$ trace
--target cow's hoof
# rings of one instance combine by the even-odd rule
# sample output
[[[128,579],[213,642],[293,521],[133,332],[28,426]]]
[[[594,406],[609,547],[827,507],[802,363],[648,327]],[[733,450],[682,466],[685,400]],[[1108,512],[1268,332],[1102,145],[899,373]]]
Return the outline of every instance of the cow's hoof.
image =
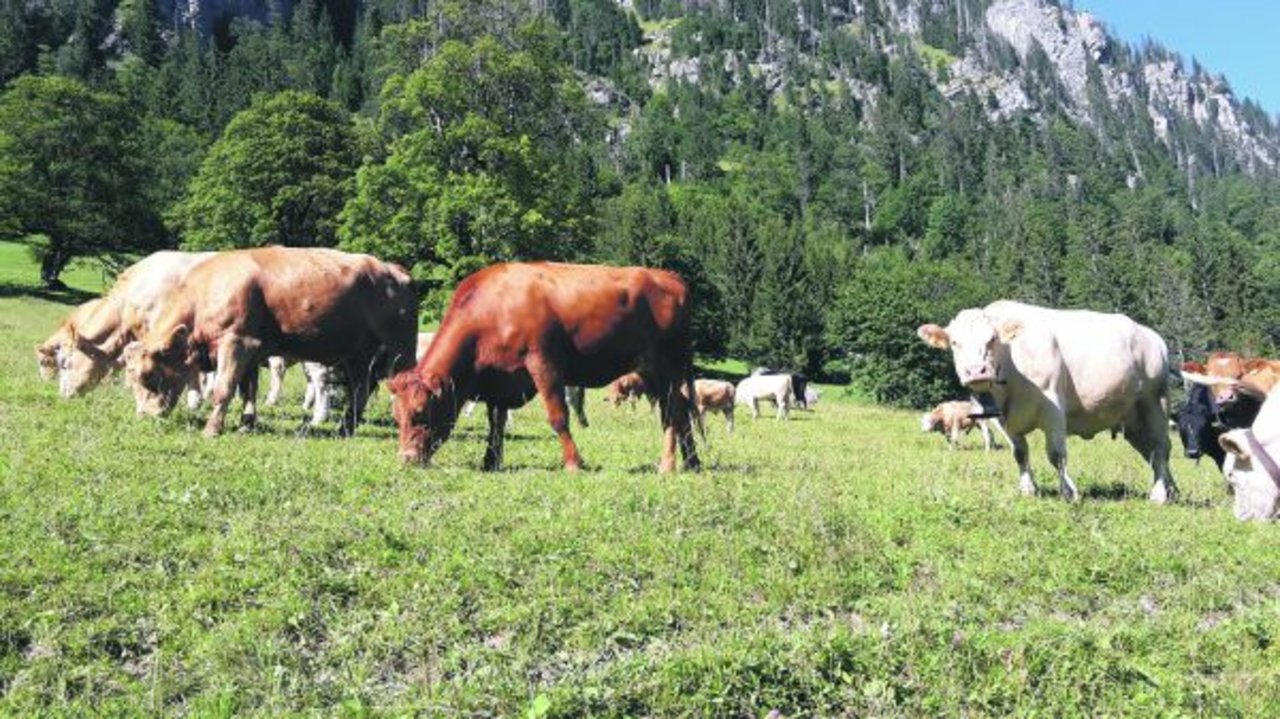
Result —
[[[564,471],[571,473],[576,473],[580,472],[582,468],[580,462],[566,462],[564,466]]]
[[[221,427],[206,427],[203,431],[203,436],[207,438],[214,438],[218,437],[221,433]]]
[[[1019,485],[1019,490],[1023,497],[1035,497],[1037,493],[1037,489],[1034,483],[1027,482]]]
[[[1167,491],[1163,485],[1157,485],[1152,488],[1148,499],[1153,503],[1159,505],[1164,505],[1173,501],[1175,497],[1173,492]]]

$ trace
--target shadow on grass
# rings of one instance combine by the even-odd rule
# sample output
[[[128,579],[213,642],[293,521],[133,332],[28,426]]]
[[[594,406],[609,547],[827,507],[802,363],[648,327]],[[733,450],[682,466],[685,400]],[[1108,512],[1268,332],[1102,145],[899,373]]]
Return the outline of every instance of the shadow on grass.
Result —
[[[1089,485],[1081,488],[1081,497],[1086,500],[1121,501],[1148,501],[1148,491],[1120,481],[1114,481],[1109,483]],[[1208,499],[1199,499],[1189,500],[1180,498],[1173,503],[1183,506],[1199,509],[1207,509],[1215,507],[1215,503]]]
[[[31,298],[68,305],[79,305],[99,295],[94,293],[69,287],[53,289],[9,282],[0,282],[0,298],[11,298],[20,297]]]

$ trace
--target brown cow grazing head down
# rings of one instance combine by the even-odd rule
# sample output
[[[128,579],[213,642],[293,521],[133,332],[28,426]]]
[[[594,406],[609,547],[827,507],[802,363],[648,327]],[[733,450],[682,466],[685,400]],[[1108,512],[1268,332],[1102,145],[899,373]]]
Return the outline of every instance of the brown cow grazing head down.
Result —
[[[410,370],[397,375],[387,382],[387,387],[393,397],[393,416],[399,428],[400,457],[405,463],[426,464],[438,447],[447,440],[456,424],[460,404],[456,399],[451,382],[436,375],[421,377]]]
[[[401,269],[370,256],[320,248],[268,247],[219,253],[194,267],[166,300],[166,308],[137,349],[131,350],[126,360],[128,376],[138,393],[139,408],[149,413],[168,412],[183,388],[199,388],[199,373],[218,370],[210,396],[211,409],[204,429],[207,437],[222,433],[229,402],[238,394],[243,399],[242,430],[255,425],[259,364],[274,355],[342,368],[350,397],[340,431],[349,435],[361,421],[371,384],[381,378],[385,370],[411,366],[416,334],[416,297],[410,277]]]
[[[406,462],[426,463],[453,428],[460,404],[471,399],[488,405],[489,433],[483,468],[490,470],[500,467],[507,410],[521,406],[536,394],[542,399],[550,424],[560,440],[565,469],[577,470],[583,462],[569,431],[569,413],[564,391],[566,386],[599,387],[626,373],[636,371],[660,404],[664,437],[661,470],[674,470],[677,444],[689,469],[700,466],[693,441],[689,401],[692,379],[691,319],[688,289],[677,275],[661,270],[547,263],[513,263],[490,266],[464,279],[457,288],[435,338],[416,367],[395,377],[389,385],[400,438],[399,456]]]

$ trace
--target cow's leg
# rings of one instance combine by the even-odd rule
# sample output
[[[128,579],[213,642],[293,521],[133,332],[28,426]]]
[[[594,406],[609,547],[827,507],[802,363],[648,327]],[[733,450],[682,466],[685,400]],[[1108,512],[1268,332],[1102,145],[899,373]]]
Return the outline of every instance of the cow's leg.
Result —
[[[1127,441],[1151,466],[1155,478],[1149,494],[1150,501],[1157,504],[1164,504],[1176,499],[1177,489],[1169,467],[1170,443],[1166,428],[1167,422],[1165,410],[1157,402],[1149,402],[1147,406],[1139,407],[1140,416],[1137,421],[1127,421],[1124,426],[1124,434]]]
[[[751,412],[753,420],[755,419],[759,419],[760,414],[759,409],[759,403],[758,398],[752,397],[750,400]]]
[[[536,355],[530,355],[526,361],[526,365],[544,405],[552,429],[556,434],[561,443],[564,467],[568,471],[578,471],[582,464],[582,459],[570,433],[569,422],[569,412],[565,398],[563,382],[557,370],[549,363]]]
[[[308,389],[312,392],[314,399],[311,420],[311,426],[322,424],[328,420],[332,402],[332,390],[330,378],[330,371],[328,367],[316,366],[309,381]]]
[[[727,430],[730,434],[733,432],[734,420],[734,405],[731,404],[723,410],[727,423]]]
[[[978,420],[976,423],[981,433],[983,439],[984,451],[990,451],[992,447],[992,436],[987,421],[983,420]]]
[[[508,415],[507,409],[488,403],[487,410],[489,425],[488,441],[483,463],[483,471],[497,471],[501,467],[505,434],[505,426]]]
[[[217,372],[210,398],[212,407],[204,429],[205,437],[217,437],[223,430],[227,408],[244,375],[250,368],[250,352],[240,338],[230,337],[223,340],[219,346]]]
[[[954,422],[949,426],[948,439],[948,446],[949,450],[954,451],[957,447],[961,436],[959,424]]]
[[[646,386],[655,388],[654,394],[664,432],[663,449],[659,470],[665,473],[675,470],[675,453],[677,445],[683,458],[684,470],[695,471],[701,468],[693,434],[694,430],[692,415],[694,408],[689,399],[682,390],[678,371],[661,369],[652,376],[645,376]]]
[[[1058,411],[1050,419],[1049,425],[1045,428],[1046,444],[1046,453],[1049,461],[1058,473],[1060,494],[1063,499],[1073,502],[1080,500],[1076,486],[1069,476],[1067,470],[1067,439],[1065,417]]]
[[[565,391],[567,401],[572,411],[576,416],[581,427],[586,428],[590,426],[585,412],[585,387],[577,386],[567,386]]]
[[[363,418],[364,411],[369,395],[370,382],[368,373],[370,360],[366,358],[357,358],[356,360],[347,362],[344,368],[347,374],[348,398],[348,405],[345,409],[339,432],[343,436],[353,436],[357,427]]]
[[[251,431],[256,428],[257,415],[256,408],[256,400],[259,387],[259,371],[256,364],[251,367],[247,367],[239,384],[238,388],[243,404],[241,418],[240,431]]]
[[[268,357],[269,379],[269,391],[264,403],[268,406],[273,406],[277,404],[282,390],[285,374],[288,366],[286,360],[282,357],[276,356]]]
[[[1010,442],[1014,453],[1014,457],[1019,469],[1019,489],[1024,496],[1034,496],[1036,492],[1036,486],[1034,482],[1030,464],[1028,444],[1025,435],[1011,435]]]

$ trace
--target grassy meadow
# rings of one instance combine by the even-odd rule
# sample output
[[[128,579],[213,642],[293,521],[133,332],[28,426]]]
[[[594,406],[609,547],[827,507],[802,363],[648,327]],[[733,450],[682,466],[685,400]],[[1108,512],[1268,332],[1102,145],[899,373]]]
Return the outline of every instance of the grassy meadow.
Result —
[[[904,716],[1265,716],[1280,708],[1280,530],[1233,521],[1216,468],[1175,460],[1183,501],[1165,509],[1147,504],[1148,470],[1122,440],[1071,441],[1071,466],[1085,499],[1077,506],[1060,502],[1038,436],[1032,446],[1043,497],[1022,498],[1008,451],[984,453],[975,432],[960,451],[948,452],[940,435],[921,435],[916,414],[876,408],[827,387],[820,405],[785,424],[741,414],[733,436],[711,417],[704,473],[659,476],[657,420],[646,411],[604,407],[598,391],[587,394],[591,428],[574,430],[589,469],[574,476],[558,470],[560,452],[536,403],[517,412],[503,472],[482,474],[483,412],[466,421],[428,469],[399,467],[385,392],[373,398],[371,423],[348,441],[324,432],[302,440],[292,432],[302,420],[300,373],[294,371],[282,405],[264,410],[260,431],[206,440],[198,433],[204,411],[142,421],[118,379],[83,398],[66,402],[37,377],[32,347],[51,332],[70,306],[34,291],[35,270],[19,247],[0,247],[0,713],[15,716],[694,716],[757,717]],[[100,291],[101,274],[86,266],[67,275],[78,290]]]

